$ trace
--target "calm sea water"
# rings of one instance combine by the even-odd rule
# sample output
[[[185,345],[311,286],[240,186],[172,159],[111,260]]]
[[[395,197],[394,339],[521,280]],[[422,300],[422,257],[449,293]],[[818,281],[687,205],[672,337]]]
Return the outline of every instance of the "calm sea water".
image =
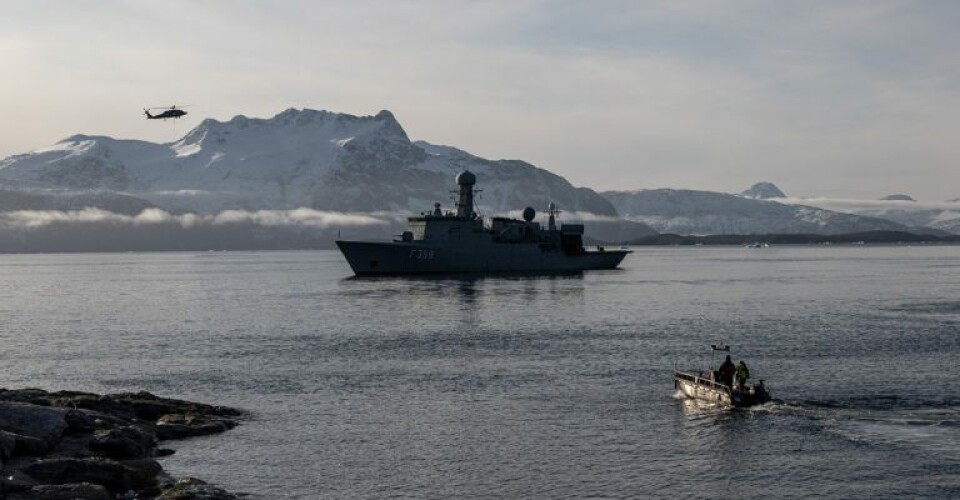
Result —
[[[161,460],[173,474],[197,476],[230,489],[264,498],[731,498],[778,497],[883,498],[960,496],[960,247],[868,247],[642,248],[626,259],[621,270],[557,277],[450,279],[354,279],[338,252],[174,253],[0,256],[0,386],[118,392],[138,390],[243,408],[253,416],[228,434],[174,443],[177,454]],[[708,356],[707,344],[727,341],[772,391],[777,402],[748,411],[723,411],[676,400],[671,375],[674,363],[698,368]]]

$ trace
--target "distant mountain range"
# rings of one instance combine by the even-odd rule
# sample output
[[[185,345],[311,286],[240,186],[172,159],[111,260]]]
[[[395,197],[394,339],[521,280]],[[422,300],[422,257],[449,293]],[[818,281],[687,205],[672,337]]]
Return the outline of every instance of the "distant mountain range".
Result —
[[[899,197],[891,199],[887,198],[879,200],[862,200],[815,198],[795,198],[792,197],[774,200],[782,203],[796,205],[803,205],[869,217],[880,218],[898,223],[908,227],[915,231],[919,228],[924,228],[956,234],[960,234],[960,200],[937,202],[925,202],[905,199]]]
[[[124,193],[172,211],[214,212],[229,209],[291,209],[301,207],[349,212],[420,211],[432,209],[434,202],[449,200],[455,174],[467,168],[476,174],[482,194],[480,207],[491,212],[505,212],[531,206],[542,208],[552,201],[569,211],[616,217],[614,206],[592,190],[575,187],[561,177],[518,160],[488,161],[452,147],[435,146],[425,142],[412,143],[390,111],[364,117],[322,111],[289,109],[267,120],[238,116],[227,122],[206,119],[177,142],[164,144],[81,135],[70,137],[49,148],[0,160],[0,183],[15,189],[93,190]]]
[[[436,201],[450,207],[454,176],[464,169],[476,173],[481,191],[478,204],[484,215],[515,214],[527,205],[543,210],[551,201],[562,207],[564,221],[586,222],[588,236],[599,241],[626,241],[667,232],[683,234],[786,233],[836,234],[878,230],[902,231],[941,222],[937,229],[958,232],[949,209],[906,217],[878,211],[855,214],[790,199],[771,182],[759,183],[738,195],[698,191],[665,189],[598,193],[588,188],[574,186],[560,176],[520,160],[487,160],[456,148],[410,140],[394,115],[384,110],[374,116],[356,116],[325,111],[288,109],[267,120],[238,116],[226,122],[206,119],[177,142],[163,144],[98,136],[75,135],[47,148],[0,160],[0,231],[17,229],[21,240],[44,226],[52,239],[51,220],[61,233],[74,221],[97,221],[98,231],[110,231],[103,221],[113,215],[114,224],[137,224],[142,233],[146,224],[161,220],[197,234],[197,224],[215,224],[221,232],[230,221],[241,220],[250,227],[239,233],[258,234],[258,241],[283,240],[288,244],[304,235],[310,247],[339,229],[388,235],[400,228],[404,216],[431,209]],[[38,224],[29,211],[46,213]],[[282,239],[273,233],[286,226]],[[899,198],[881,203],[908,203]]]
[[[687,235],[811,234],[834,235],[878,231],[894,232],[901,231],[925,234],[960,233],[960,202],[921,203],[906,195],[891,195],[879,200],[845,200],[810,198],[791,198],[771,182],[760,182],[737,195],[707,191],[662,189],[627,191],[610,191],[600,193],[613,203],[620,215],[626,219],[647,224],[659,232]]]
[[[800,205],[790,205],[777,202],[715,192],[689,190],[656,189],[633,191],[610,191],[600,193],[611,201],[624,218],[649,225],[661,233],[670,233],[683,235],[776,234],[838,234],[871,231],[908,231],[908,227],[902,224],[878,218],[855,215]]]

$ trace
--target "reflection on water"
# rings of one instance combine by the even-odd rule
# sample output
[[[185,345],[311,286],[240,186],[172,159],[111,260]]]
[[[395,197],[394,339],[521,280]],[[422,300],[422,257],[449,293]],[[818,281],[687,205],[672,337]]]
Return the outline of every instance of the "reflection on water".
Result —
[[[457,275],[435,275],[420,277],[401,276],[393,277],[352,277],[341,280],[342,288],[340,294],[355,297],[384,297],[388,295],[402,296],[418,306],[450,307],[456,305],[465,308],[472,308],[482,301],[499,301],[506,297],[516,303],[535,304],[545,298],[556,297],[566,301],[583,299],[585,289],[582,273],[537,275],[505,275],[485,276],[473,274]]]
[[[524,274],[498,274],[489,276],[474,274],[444,275],[363,277],[353,276],[341,280],[347,290],[370,290],[386,288],[400,290],[405,289],[439,293],[443,293],[455,287],[461,295],[473,295],[488,290],[512,289],[528,294],[538,294],[544,292],[554,292],[561,288],[568,289],[570,284],[577,284],[582,292],[583,273],[570,273],[568,274],[532,275]]]
[[[718,404],[687,397],[678,391],[673,397],[679,400],[684,414],[691,419],[714,418],[724,415],[735,410],[727,405],[718,405]]]

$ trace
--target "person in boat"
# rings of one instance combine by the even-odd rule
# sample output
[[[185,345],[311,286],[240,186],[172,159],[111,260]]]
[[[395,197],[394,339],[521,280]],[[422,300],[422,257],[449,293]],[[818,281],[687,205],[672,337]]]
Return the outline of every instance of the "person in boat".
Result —
[[[727,355],[725,360],[718,370],[721,382],[729,387],[732,387],[734,378],[737,372],[737,368],[732,361],[730,355]]]
[[[749,377],[749,370],[747,366],[743,360],[740,360],[736,367],[736,376],[738,388],[742,390],[746,382]]]

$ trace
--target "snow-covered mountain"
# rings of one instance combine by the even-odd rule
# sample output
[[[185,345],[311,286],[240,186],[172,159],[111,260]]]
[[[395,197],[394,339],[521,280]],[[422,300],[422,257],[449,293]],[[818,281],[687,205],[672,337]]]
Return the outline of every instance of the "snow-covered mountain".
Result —
[[[455,174],[467,168],[476,174],[481,195],[478,206],[486,212],[501,213],[529,206],[540,208],[553,201],[573,217],[577,213],[616,217],[616,211],[611,203],[590,189],[575,187],[561,177],[519,160],[486,160],[454,148],[410,141],[400,124],[388,110],[373,116],[356,116],[325,111],[288,109],[267,120],[238,116],[226,122],[206,119],[177,142],[164,144],[81,135],[72,136],[48,148],[0,160],[0,184],[9,189],[48,189],[118,193],[141,199],[173,212],[216,212],[226,209],[294,209],[300,207],[348,212],[390,211],[404,214],[431,209],[434,202],[448,204]]]
[[[466,168],[476,174],[481,192],[477,202],[484,215],[514,213],[529,205],[541,210],[553,201],[563,209],[562,220],[587,222],[587,235],[605,241],[625,241],[660,232],[687,234],[848,233],[874,230],[903,230],[919,225],[960,233],[960,206],[934,207],[924,212],[922,203],[893,200],[865,206],[831,205],[823,200],[786,199],[782,191],[770,182],[759,183],[739,195],[671,189],[597,193],[587,188],[576,188],[560,176],[520,160],[487,160],[453,147],[411,141],[395,117],[386,110],[374,116],[356,116],[325,111],[288,109],[267,120],[237,116],[229,121],[205,120],[176,142],[163,144],[98,136],[75,135],[45,149],[0,160],[0,214],[26,210],[80,211],[89,206],[129,217],[151,209],[149,217],[131,218],[133,226],[152,220],[169,221],[185,228],[197,228],[191,214],[211,214],[206,227],[221,226],[221,221],[245,217],[250,227],[261,228],[266,220],[283,219],[296,228],[314,228],[321,217],[325,231],[335,231],[339,222],[353,220],[342,213],[384,214],[383,224],[396,225],[403,216],[431,209],[435,201],[450,207],[455,175]],[[38,216],[43,220],[120,220],[96,212],[70,215]],[[367,230],[390,234],[386,229],[362,219]],[[221,218],[223,210],[241,210]],[[0,224],[13,227],[8,216]],[[319,212],[295,212],[303,208]]]
[[[908,200],[902,198],[886,199],[875,200],[840,199],[820,198],[783,198],[775,201],[790,204],[798,204],[830,210],[858,215],[885,219],[915,228],[923,227],[930,228],[955,234],[960,234],[960,200],[933,202],[917,201],[912,198]]]
[[[103,192],[71,194],[61,193],[27,192],[0,189],[0,212],[8,212],[29,210],[56,211],[74,211],[81,210],[87,207],[96,207],[109,212],[122,215],[136,215],[155,206],[141,199],[119,194]]]
[[[635,191],[610,191],[600,193],[613,203],[620,214],[626,219],[644,223],[663,233],[690,235],[739,234],[838,234],[880,230],[891,231],[904,231],[908,229],[905,225],[878,218],[843,213],[801,205],[792,205],[723,193],[689,190],[656,189]]]
[[[787,196],[774,184],[769,182],[759,182],[739,194],[745,198],[760,199],[783,198]]]

